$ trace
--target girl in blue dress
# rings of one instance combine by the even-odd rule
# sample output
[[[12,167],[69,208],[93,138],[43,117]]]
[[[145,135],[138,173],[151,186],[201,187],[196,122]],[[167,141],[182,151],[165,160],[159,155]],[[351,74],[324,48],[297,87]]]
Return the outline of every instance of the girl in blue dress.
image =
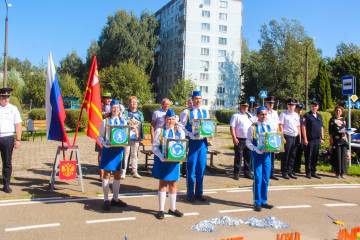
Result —
[[[99,168],[104,170],[104,176],[102,181],[102,185],[104,196],[104,204],[103,209],[110,212],[111,206],[127,207],[127,204],[119,199],[118,196],[120,188],[121,164],[122,158],[123,160],[124,148],[122,147],[111,147],[110,149],[105,140],[106,132],[106,124],[113,125],[127,125],[124,114],[124,107],[116,100],[112,100],[110,104],[111,110],[106,119],[104,119],[101,125],[98,139],[102,146],[101,157]],[[113,171],[114,178],[112,187],[113,193],[113,197],[110,203],[109,198],[109,184],[111,173]]]
[[[176,185],[180,175],[180,171],[179,162],[165,162],[164,156],[161,152],[162,145],[162,141],[166,139],[166,138],[185,139],[185,132],[181,129],[177,128],[176,123],[176,116],[173,110],[169,109],[166,113],[165,118],[165,126],[161,128],[156,129],[154,135],[154,139],[152,147],[152,150],[155,156],[152,174],[155,178],[159,179],[159,187],[158,194],[159,206],[159,210],[156,216],[159,220],[164,218],[164,210],[166,195],[167,186],[169,186],[169,196],[170,208],[168,213],[177,217],[182,217],[184,213],[182,213],[176,209],[176,201],[177,189]]]

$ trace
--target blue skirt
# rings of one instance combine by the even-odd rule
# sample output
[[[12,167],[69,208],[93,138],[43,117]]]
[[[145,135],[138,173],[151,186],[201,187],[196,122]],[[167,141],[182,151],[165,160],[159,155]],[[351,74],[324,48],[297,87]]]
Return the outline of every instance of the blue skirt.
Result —
[[[176,181],[179,179],[180,175],[180,166],[179,162],[161,162],[159,158],[155,155],[154,158],[154,162],[152,171],[152,175],[156,178],[161,180],[170,181]]]
[[[122,147],[113,147],[107,148],[103,147],[101,153],[101,158],[99,166],[100,169],[111,171],[120,171],[121,169],[121,163],[123,158],[124,148]]]

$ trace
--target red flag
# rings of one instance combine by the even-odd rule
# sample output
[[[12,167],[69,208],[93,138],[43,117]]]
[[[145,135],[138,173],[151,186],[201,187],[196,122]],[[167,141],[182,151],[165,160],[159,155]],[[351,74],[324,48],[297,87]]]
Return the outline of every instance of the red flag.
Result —
[[[96,56],[94,56],[92,65],[90,73],[84,99],[83,106],[89,114],[89,120],[88,125],[87,136],[88,136],[96,140],[100,147],[102,145],[98,141],[99,132],[102,120],[103,120],[102,115],[102,109],[101,100],[100,87],[98,75],[98,70],[97,65]]]

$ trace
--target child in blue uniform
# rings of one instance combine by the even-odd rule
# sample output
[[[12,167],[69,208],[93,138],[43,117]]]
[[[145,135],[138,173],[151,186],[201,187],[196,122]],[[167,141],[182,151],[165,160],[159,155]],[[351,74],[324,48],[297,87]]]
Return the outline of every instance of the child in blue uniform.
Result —
[[[169,194],[170,208],[168,213],[177,217],[182,217],[184,213],[182,213],[176,209],[176,201],[177,189],[176,184],[178,180],[180,175],[180,171],[179,162],[166,162],[162,153],[161,154],[162,143],[166,138],[185,139],[185,134],[183,130],[177,128],[176,123],[176,116],[173,110],[169,109],[166,113],[165,118],[165,126],[161,128],[156,129],[154,135],[154,139],[152,147],[152,150],[155,156],[154,159],[154,164],[152,174],[155,178],[159,179],[159,189],[158,193],[159,205],[159,210],[156,216],[159,220],[164,218],[164,209],[166,197],[166,191],[168,185],[169,187]]]
[[[257,146],[257,142],[256,137],[257,133],[264,132],[272,132],[269,124],[265,123],[267,115],[266,107],[259,107],[257,110],[257,116],[258,120],[253,126],[249,128],[248,135],[246,142],[247,147],[251,150],[251,154],[253,158],[252,165],[253,163],[254,181],[253,185],[254,203],[254,211],[260,211],[264,208],[270,209],[274,206],[267,204],[268,189],[268,185],[270,176],[271,168],[271,157],[270,152],[261,152]]]
[[[121,166],[121,162],[123,158],[124,151],[124,147],[115,147],[109,148],[105,141],[106,131],[106,124],[113,125],[126,125],[125,116],[123,115],[124,107],[116,100],[112,100],[110,104],[111,108],[111,112],[109,113],[107,118],[103,120],[100,128],[98,141],[103,145],[101,154],[101,158],[99,168],[104,170],[104,176],[102,182],[103,191],[104,195],[104,205],[103,207],[105,211],[110,211],[111,206],[127,207],[127,204],[119,199],[118,198],[119,191],[120,187]],[[113,198],[110,203],[108,195],[109,195],[109,182],[112,171],[114,175],[114,179],[112,187],[113,193]]]

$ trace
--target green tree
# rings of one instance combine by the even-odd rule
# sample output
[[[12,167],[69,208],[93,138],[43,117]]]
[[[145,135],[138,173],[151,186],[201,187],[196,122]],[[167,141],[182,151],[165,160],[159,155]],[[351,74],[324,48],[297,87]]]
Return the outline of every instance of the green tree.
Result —
[[[149,82],[150,77],[146,74],[144,68],[138,68],[136,64],[131,60],[128,62],[121,62],[116,66],[110,66],[99,71],[99,76],[100,84],[102,92],[107,91],[111,92],[115,99],[117,99],[127,105],[129,96],[135,96],[141,100],[140,104],[146,103],[150,100],[154,101],[154,95],[151,91],[152,86]]]
[[[98,41],[98,45],[99,49],[98,54],[98,59],[99,69],[113,65],[114,67],[120,62],[125,62],[131,59],[135,62],[138,67],[143,66],[147,74],[150,74],[154,65],[154,55],[157,44],[157,36],[154,34],[158,26],[158,22],[155,18],[154,14],[150,14],[148,11],[144,11],[141,15],[139,20],[132,11],[129,15],[125,10],[118,10],[115,14],[108,17],[107,25],[103,29]]]
[[[36,108],[43,107],[45,104],[45,92],[46,80],[46,76],[43,70],[39,69],[35,71],[28,77],[25,91],[24,92],[24,99],[25,97],[27,103],[31,103],[29,102],[32,101],[33,106],[38,107]]]
[[[74,78],[69,74],[65,74],[61,76],[61,79],[59,79],[59,84],[61,92],[62,97],[66,97],[64,96],[71,97],[77,97],[81,98],[82,96],[82,95],[79,88],[78,87],[75,82],[75,78]]]
[[[14,68],[12,68],[12,71],[8,74],[7,83],[7,87],[13,88],[12,95],[18,98],[21,104],[22,103],[23,97],[23,92],[25,87],[25,83],[22,77],[20,72],[19,72]]]
[[[332,102],[330,84],[329,79],[327,73],[325,62],[321,61],[319,65],[318,75],[315,82],[317,83],[316,92],[316,98],[319,102],[319,106],[321,110],[331,109],[332,107]]]
[[[188,97],[192,94],[192,91],[197,89],[197,85],[194,82],[190,77],[185,78],[179,79],[178,78],[177,82],[174,87],[174,91],[173,92],[170,88],[169,90],[170,100],[174,102],[177,101],[178,101],[180,106],[186,106]]]

